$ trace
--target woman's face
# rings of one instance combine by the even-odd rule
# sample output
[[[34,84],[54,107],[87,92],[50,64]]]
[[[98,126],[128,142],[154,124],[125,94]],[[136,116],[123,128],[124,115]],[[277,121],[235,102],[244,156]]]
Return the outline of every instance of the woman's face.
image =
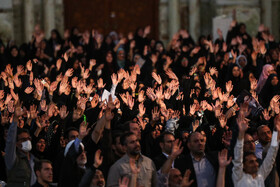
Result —
[[[44,139],[40,139],[36,144],[36,150],[40,152],[44,152],[46,144]]]
[[[15,48],[14,47],[11,51],[11,55],[14,57],[18,56],[18,50]]]
[[[240,76],[240,72],[239,67],[235,66],[232,70],[232,73],[233,77],[239,77]]]
[[[275,86],[278,84],[278,77],[276,76],[274,76],[271,81],[271,83],[274,87]]]
[[[106,56],[106,60],[108,63],[112,63],[113,59],[113,57],[111,53],[108,53]]]

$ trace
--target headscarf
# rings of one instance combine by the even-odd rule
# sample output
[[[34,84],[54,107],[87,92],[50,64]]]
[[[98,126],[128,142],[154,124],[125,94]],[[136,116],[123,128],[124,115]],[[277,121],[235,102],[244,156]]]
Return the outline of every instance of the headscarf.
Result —
[[[269,75],[269,71],[274,70],[273,66],[269,64],[267,64],[263,66],[262,72],[259,79],[257,87],[257,90],[256,90],[258,94],[260,93],[263,87],[266,82],[267,79]]]

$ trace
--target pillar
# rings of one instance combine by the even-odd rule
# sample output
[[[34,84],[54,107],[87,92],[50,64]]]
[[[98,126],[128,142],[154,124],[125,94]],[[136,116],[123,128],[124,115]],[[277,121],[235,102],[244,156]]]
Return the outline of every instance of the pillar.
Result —
[[[169,36],[169,40],[171,40],[173,35],[180,29],[180,19],[179,4],[179,0],[169,0],[168,3],[168,20]]]
[[[262,9],[261,13],[262,23],[271,30],[272,28],[272,0],[261,0],[261,11]]]
[[[45,35],[47,39],[49,38],[51,34],[51,30],[55,28],[55,4],[54,0],[43,0],[44,14],[44,27]]]
[[[34,28],[34,7],[33,0],[25,0],[23,1],[24,11],[24,40],[25,42],[29,42],[31,39]]]
[[[199,36],[200,36],[200,0],[189,0],[189,32],[192,37],[195,41],[197,41]]]

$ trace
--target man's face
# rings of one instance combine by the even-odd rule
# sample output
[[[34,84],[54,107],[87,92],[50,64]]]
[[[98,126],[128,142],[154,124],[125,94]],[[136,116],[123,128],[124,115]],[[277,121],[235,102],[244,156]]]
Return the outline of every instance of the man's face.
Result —
[[[22,147],[22,142],[24,142],[28,140],[32,141],[31,140],[31,138],[29,134],[25,132],[22,133],[17,136],[18,139],[16,145],[20,150]]]
[[[53,169],[51,164],[49,163],[43,163],[42,165],[42,169],[40,171],[36,171],[36,173],[38,177],[39,180],[40,178],[43,182],[47,183],[51,183],[53,180]]]
[[[263,126],[262,128],[258,130],[258,134],[259,140],[261,144],[265,144],[265,145],[269,143],[270,141],[271,143],[271,139],[272,135],[271,131],[267,126]]]
[[[91,185],[90,187],[104,187],[105,185],[105,181],[102,171],[98,170],[96,170],[95,174],[92,180]]]
[[[164,136],[164,141],[165,142],[161,143],[160,144],[162,151],[163,152],[169,155],[170,155],[172,151],[173,143],[175,140],[174,136],[170,134],[168,134]]]
[[[87,162],[86,152],[84,150],[77,158],[76,160],[78,165],[78,166],[83,167],[84,167],[84,166]]]
[[[130,128],[130,132],[134,133],[140,141],[141,137],[141,131],[139,125],[136,123],[131,123],[129,124]]]
[[[247,134],[245,134],[244,141],[244,152],[250,152],[254,153],[255,151],[255,144],[254,140],[251,135]]]
[[[141,149],[140,145],[139,140],[136,136],[137,135],[132,135],[126,138],[126,143],[125,148],[126,146],[127,152],[128,154],[133,155],[135,156],[140,154],[141,150]]]
[[[36,144],[36,150],[38,150],[40,152],[44,152],[46,144],[44,139],[40,139]]]
[[[244,172],[250,174],[254,174],[258,172],[258,169],[259,165],[257,161],[257,159],[255,155],[251,154],[251,155],[246,156],[244,162],[244,167],[243,165],[244,171]]]
[[[168,184],[169,182],[169,187],[176,187],[180,186],[182,181],[182,177],[181,172],[177,169],[171,169],[169,175],[169,180]]]
[[[205,144],[206,144],[204,136],[199,133],[200,132],[196,132],[191,136],[190,137],[190,138],[188,142],[188,147],[190,151],[194,154],[200,154],[204,153],[205,148]]]
[[[76,139],[77,138],[79,134],[78,131],[74,130],[71,130],[68,135],[69,141],[69,142]]]

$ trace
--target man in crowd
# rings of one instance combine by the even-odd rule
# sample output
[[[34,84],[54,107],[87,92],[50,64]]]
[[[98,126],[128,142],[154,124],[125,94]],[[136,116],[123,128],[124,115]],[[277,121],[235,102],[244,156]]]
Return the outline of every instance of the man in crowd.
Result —
[[[55,187],[49,183],[52,183],[53,181],[53,176],[52,163],[48,160],[40,160],[36,162],[34,168],[35,174],[36,172],[37,179],[36,183],[33,185],[31,186],[34,187]]]
[[[145,156],[141,154],[141,148],[139,140],[135,134],[131,132],[128,132],[123,135],[121,139],[122,144],[126,149],[126,155],[119,160],[110,168],[108,177],[107,182],[108,187],[119,186],[119,180],[127,175],[130,179],[130,183],[136,183],[141,186],[151,186],[155,187],[157,183],[156,169],[152,160]]]

